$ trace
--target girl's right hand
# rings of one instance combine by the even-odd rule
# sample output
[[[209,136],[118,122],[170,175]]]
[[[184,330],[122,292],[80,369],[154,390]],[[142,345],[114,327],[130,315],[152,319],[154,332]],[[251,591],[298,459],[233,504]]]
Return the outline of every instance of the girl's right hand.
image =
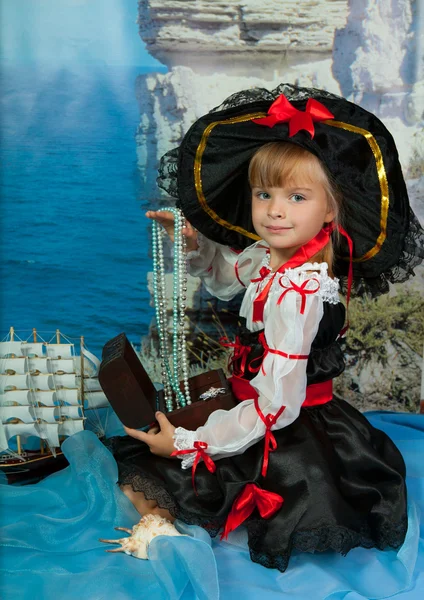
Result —
[[[174,214],[169,211],[164,210],[160,211],[150,211],[146,212],[146,217],[155,221],[164,227],[172,242],[174,241]],[[188,221],[186,219],[186,226],[181,230],[186,239],[187,245],[187,252],[193,251],[198,249],[197,233]]]

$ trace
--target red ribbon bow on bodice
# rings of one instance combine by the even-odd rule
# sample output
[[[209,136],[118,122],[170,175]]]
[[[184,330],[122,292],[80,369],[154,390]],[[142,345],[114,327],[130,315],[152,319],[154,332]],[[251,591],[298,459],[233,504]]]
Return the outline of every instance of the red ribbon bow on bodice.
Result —
[[[330,224],[323,227],[317,235],[295,252],[292,258],[282,265],[277,271],[273,273],[269,280],[266,284],[263,289],[255,299],[253,303],[253,316],[252,318],[254,322],[263,322],[264,307],[274,280],[277,273],[282,274],[288,269],[295,268],[304,264],[328,243],[334,225]],[[259,272],[260,277],[250,281],[253,283],[258,283],[258,290],[261,282],[265,279],[271,271],[270,267],[262,266]]]
[[[208,447],[208,443],[200,441],[194,441],[194,448],[190,449],[181,450],[177,450],[171,453],[171,456],[175,456],[189,454],[196,452],[196,455],[192,467],[192,485],[197,496],[197,492],[195,484],[195,473],[199,462],[201,458],[202,458],[209,472],[214,473],[216,470],[216,465],[212,459],[205,451]]]
[[[240,495],[236,499],[228,516],[225,525],[223,533],[221,535],[221,540],[227,538],[230,532],[234,530],[250,516],[256,507],[261,517],[268,520],[274,513],[280,509],[284,501],[283,497],[278,494],[259,488],[255,483],[247,483]]]
[[[320,285],[319,281],[315,278],[307,279],[299,286],[293,282],[289,278],[290,287],[284,285],[282,282],[283,277],[281,277],[279,281],[280,286],[286,289],[281,295],[277,302],[277,305],[280,305],[284,297],[287,293],[291,291],[295,291],[301,295],[301,299],[300,314],[304,314],[306,303],[306,296],[309,294],[314,294],[320,289]],[[314,281],[317,283],[317,287],[310,289],[305,288],[310,281]]]
[[[282,93],[273,103],[267,112],[268,116],[258,119],[253,119],[253,123],[266,126],[273,128],[276,123],[289,122],[289,137],[293,136],[302,129],[308,131],[313,139],[315,133],[314,122],[324,121],[330,119],[334,119],[334,115],[322,104],[316,100],[309,98],[307,102],[305,111],[297,110]]]

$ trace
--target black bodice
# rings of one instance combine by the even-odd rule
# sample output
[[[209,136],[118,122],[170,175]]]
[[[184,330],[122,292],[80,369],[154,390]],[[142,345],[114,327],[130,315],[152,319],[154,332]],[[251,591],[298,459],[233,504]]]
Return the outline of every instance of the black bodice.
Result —
[[[324,313],[319,325],[317,334],[312,344],[310,355],[307,362],[307,385],[330,380],[344,372],[345,364],[340,342],[337,338],[344,324],[345,316],[345,308],[342,303],[334,304],[323,302]],[[251,350],[247,359],[247,365],[253,363],[256,368],[260,363],[260,358],[264,353],[263,347],[258,340],[259,332],[250,332],[243,322],[237,331],[238,336],[242,345],[249,346]],[[252,372],[246,367],[243,377],[251,381],[258,371]],[[240,360],[233,363],[236,369],[240,368]]]

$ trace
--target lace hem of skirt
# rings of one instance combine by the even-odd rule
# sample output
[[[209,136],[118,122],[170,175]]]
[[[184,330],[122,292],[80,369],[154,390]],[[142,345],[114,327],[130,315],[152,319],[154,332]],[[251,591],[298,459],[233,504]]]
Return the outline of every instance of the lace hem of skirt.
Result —
[[[389,548],[395,549],[399,548],[405,539],[407,528],[407,518],[406,516],[397,523],[387,524],[379,530],[376,539],[372,539],[369,529],[365,529],[359,532],[340,526],[329,527],[325,526],[311,530],[293,532],[290,549],[287,553],[281,551],[271,552],[257,551],[249,547],[251,560],[269,568],[273,568],[283,572],[287,569],[291,555],[294,550],[311,553],[332,550],[344,556],[351,550],[357,547],[374,548],[381,550]],[[259,539],[255,533],[251,537]]]
[[[274,552],[268,551],[258,551],[254,549],[263,537],[265,523],[258,520],[247,522],[249,533],[249,548],[251,560],[268,568],[273,568],[283,572],[287,569],[291,555],[294,550],[311,553],[332,550],[344,555],[354,548],[358,547],[383,549],[388,548],[396,549],[403,543],[407,529],[407,517],[406,515],[397,523],[387,523],[382,526],[372,535],[370,528],[363,528],[359,533],[342,526],[329,526],[323,525],[313,529],[301,531],[295,531],[291,537],[289,548],[287,552],[279,550]],[[160,508],[167,509],[173,517],[191,525],[196,525],[205,529],[212,538],[216,537],[224,525],[225,519],[203,517],[184,510],[178,505],[172,495],[167,492],[161,485],[135,471],[128,470],[120,473],[119,485],[131,485],[135,492],[142,491],[147,500],[155,500]]]
[[[141,475],[139,470],[137,471],[123,470],[120,474],[118,482],[119,486],[130,485],[135,492],[143,492],[147,500],[155,500],[160,508],[168,510],[173,517],[191,525],[196,525],[205,529],[211,537],[216,537],[220,530],[224,524],[224,519],[220,520],[206,517],[202,517],[190,512],[183,510],[176,502],[172,495],[167,492],[160,484],[154,482],[151,478]]]

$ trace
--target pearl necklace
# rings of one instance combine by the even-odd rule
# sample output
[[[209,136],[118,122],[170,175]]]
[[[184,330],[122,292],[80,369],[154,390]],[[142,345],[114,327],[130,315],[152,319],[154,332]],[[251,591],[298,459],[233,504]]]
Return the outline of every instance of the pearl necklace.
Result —
[[[188,377],[188,365],[185,329],[185,319],[187,284],[186,251],[186,239],[181,230],[185,225],[185,218],[179,209],[173,208],[162,209],[174,214],[174,262],[173,269],[172,322],[172,365],[170,359],[170,353],[168,336],[166,324],[167,319],[166,308],[167,295],[166,291],[163,240],[167,235],[164,229],[153,220],[152,243],[153,265],[153,294],[159,340],[162,379],[164,391],[166,410],[169,412],[175,409],[191,404]],[[180,379],[182,379],[184,392],[180,388]]]

